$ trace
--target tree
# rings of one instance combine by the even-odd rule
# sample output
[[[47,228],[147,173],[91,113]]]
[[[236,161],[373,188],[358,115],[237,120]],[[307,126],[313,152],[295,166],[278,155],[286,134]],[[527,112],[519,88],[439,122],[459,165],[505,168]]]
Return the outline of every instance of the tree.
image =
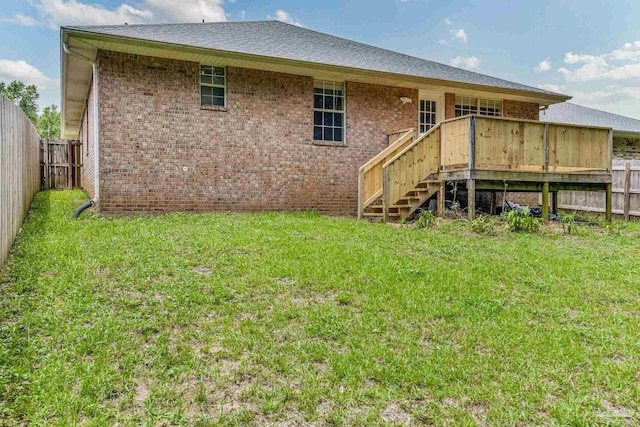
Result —
[[[0,92],[21,108],[34,125],[37,125],[38,119],[38,107],[37,102],[39,95],[35,86],[36,85],[26,85],[22,82],[18,81],[14,81],[7,85],[3,82],[0,82]]]
[[[38,119],[36,127],[39,134],[42,138],[51,139],[60,139],[60,133],[61,117],[56,104],[44,108],[43,112]]]

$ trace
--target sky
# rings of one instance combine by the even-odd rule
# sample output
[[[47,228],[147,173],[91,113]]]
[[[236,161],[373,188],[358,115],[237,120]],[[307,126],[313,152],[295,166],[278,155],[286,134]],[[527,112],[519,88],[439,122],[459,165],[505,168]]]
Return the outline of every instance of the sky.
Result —
[[[327,0],[321,1],[281,0],[0,0],[0,81],[20,80],[37,85],[41,94],[40,105],[60,104],[60,60],[59,29],[60,25],[87,25],[137,23],[233,21],[275,19],[380,47],[573,96],[574,103],[640,119],[640,0],[542,0],[530,1],[508,0]]]

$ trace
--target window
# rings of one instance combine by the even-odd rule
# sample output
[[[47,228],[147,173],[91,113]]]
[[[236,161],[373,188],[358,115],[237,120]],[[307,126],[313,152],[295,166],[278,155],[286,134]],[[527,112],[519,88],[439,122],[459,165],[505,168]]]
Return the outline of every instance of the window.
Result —
[[[481,115],[494,116],[501,116],[502,108],[502,101],[491,100],[487,100],[481,99],[479,102],[479,111]]]
[[[200,67],[201,106],[226,107],[226,72],[225,68],[202,65]]]
[[[477,106],[477,98],[470,98],[466,97],[456,96],[455,101],[455,116],[457,117],[470,114],[477,114],[478,111]]]
[[[325,141],[344,142],[345,116],[345,96],[344,83],[331,82],[327,81],[314,81],[314,120],[313,139],[317,141]]]
[[[455,116],[457,117],[470,114],[477,114],[491,116],[502,116],[502,101],[498,100],[494,100],[480,99],[460,96],[456,96],[455,101]]]
[[[428,100],[420,100],[419,105],[419,132],[424,133],[434,127],[436,123],[436,102]]]

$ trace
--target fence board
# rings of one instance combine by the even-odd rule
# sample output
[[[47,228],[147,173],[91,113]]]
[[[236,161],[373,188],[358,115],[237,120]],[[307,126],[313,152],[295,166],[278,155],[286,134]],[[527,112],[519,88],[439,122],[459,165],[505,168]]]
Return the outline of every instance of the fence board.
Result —
[[[629,208],[628,214],[631,216],[640,216],[640,160],[614,160],[612,170],[613,202],[613,213],[623,215],[625,214],[625,197],[629,200],[628,204]],[[571,191],[560,191],[558,197],[558,207],[562,209],[595,212],[603,212],[605,204],[605,195],[601,192]],[[625,164],[629,161],[629,176],[628,191],[625,191],[626,184],[625,179]]]
[[[6,261],[10,249],[26,215],[33,198],[40,188],[39,148],[40,138],[34,126],[18,106],[0,94],[0,266]]]

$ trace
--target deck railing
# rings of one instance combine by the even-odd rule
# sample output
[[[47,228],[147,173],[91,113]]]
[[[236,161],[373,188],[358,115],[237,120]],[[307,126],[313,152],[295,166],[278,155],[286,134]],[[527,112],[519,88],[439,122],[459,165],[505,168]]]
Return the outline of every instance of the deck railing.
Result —
[[[442,122],[441,152],[442,156],[441,171],[468,170],[516,171],[529,172],[572,173],[594,173],[611,171],[611,155],[612,134],[609,128],[565,124],[505,118],[470,115]]]
[[[414,139],[414,129],[396,133],[389,138],[398,137],[388,147],[359,169],[359,181],[358,216],[362,217],[365,208],[382,196],[383,200],[383,209],[387,212],[391,204],[413,189],[419,183],[430,175],[439,180],[451,178],[446,172],[469,171],[492,171],[488,179],[518,179],[546,182],[566,178],[565,174],[612,174],[612,129],[603,127],[574,125],[509,118],[470,115],[443,121],[428,132]],[[543,178],[539,174],[556,174],[554,178]],[[505,176],[504,172],[521,172],[523,173]],[[525,172],[535,174],[525,176]]]

